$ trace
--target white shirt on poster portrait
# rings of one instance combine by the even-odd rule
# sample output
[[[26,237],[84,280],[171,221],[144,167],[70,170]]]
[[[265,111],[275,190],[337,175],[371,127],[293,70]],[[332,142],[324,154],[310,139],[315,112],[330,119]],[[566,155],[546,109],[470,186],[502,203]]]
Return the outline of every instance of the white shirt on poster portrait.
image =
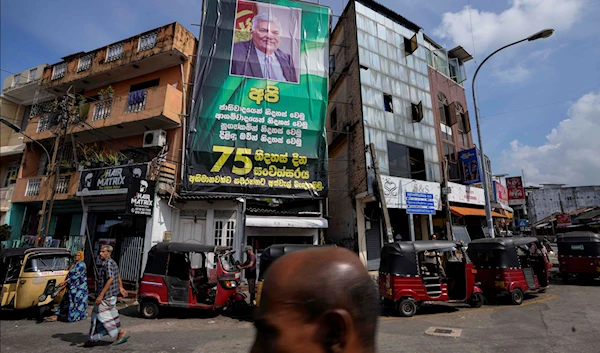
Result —
[[[283,74],[283,71],[277,58],[274,53],[269,55],[271,61],[271,65],[276,78],[270,78],[279,81],[286,81],[286,80]],[[262,77],[267,77],[266,69],[266,65],[267,55],[263,52],[256,48],[255,49],[257,54],[261,69],[262,73]]]

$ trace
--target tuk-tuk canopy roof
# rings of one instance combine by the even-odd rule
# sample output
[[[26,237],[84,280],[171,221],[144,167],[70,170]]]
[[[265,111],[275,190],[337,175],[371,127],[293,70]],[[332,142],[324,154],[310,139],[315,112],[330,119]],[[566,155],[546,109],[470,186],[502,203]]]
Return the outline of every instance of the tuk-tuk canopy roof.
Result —
[[[427,240],[423,241],[399,241],[387,244],[382,248],[381,253],[379,272],[400,275],[406,275],[415,276],[419,274],[417,255],[418,253],[426,251],[447,250],[463,246],[459,242],[439,240]]]
[[[532,243],[539,241],[536,237],[511,237],[509,238],[486,238],[478,239],[474,240],[469,243],[469,249],[486,250],[505,250]]]
[[[329,246],[326,245],[300,244],[276,244],[268,247],[261,253],[260,260],[260,266],[259,271],[260,275],[260,279],[264,278],[266,271],[271,264],[276,260],[286,254],[294,252],[311,248],[322,247]]]
[[[590,231],[578,231],[564,234],[557,236],[556,241],[557,243],[561,242],[570,243],[580,243],[584,242],[591,243],[600,243],[600,234],[594,233]]]
[[[458,242],[442,240],[424,240],[422,241],[399,241],[392,243],[386,244],[383,248],[389,248],[385,253],[387,255],[392,255],[400,253],[416,253],[426,251],[432,251],[453,248],[463,246]],[[382,257],[384,252],[382,250]]]
[[[71,254],[69,250],[65,248],[43,248],[39,247],[33,248],[28,248],[22,247],[20,248],[16,248],[2,249],[0,252],[0,258],[9,257],[20,256],[24,256],[27,254],[44,254],[48,253],[53,254]]]
[[[221,246],[208,245],[204,244],[184,243],[178,242],[162,242],[155,245],[151,251],[162,252],[172,252],[191,253],[216,252],[220,251],[231,250],[231,247]]]

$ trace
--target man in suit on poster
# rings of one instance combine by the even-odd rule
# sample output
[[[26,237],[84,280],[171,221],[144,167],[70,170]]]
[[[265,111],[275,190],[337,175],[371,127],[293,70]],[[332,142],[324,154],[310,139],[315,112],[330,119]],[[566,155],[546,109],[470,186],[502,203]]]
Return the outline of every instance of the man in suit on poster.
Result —
[[[277,18],[266,13],[260,13],[252,18],[251,36],[251,40],[235,43],[233,47],[231,62],[231,74],[250,77],[262,78],[277,81],[298,83],[298,79],[292,56],[279,48],[280,44],[282,27],[280,22]]]

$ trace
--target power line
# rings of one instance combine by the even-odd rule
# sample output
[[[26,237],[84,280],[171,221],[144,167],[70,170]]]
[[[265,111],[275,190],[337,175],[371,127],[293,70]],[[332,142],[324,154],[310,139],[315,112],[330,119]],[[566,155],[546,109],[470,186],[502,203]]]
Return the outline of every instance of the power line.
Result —
[[[470,0],[467,0],[469,9],[470,30],[472,40],[473,50],[473,57],[475,64],[476,65],[477,65],[477,61],[475,57],[476,51],[474,38],[473,29],[473,23],[471,14],[472,8],[471,3],[470,5]]]

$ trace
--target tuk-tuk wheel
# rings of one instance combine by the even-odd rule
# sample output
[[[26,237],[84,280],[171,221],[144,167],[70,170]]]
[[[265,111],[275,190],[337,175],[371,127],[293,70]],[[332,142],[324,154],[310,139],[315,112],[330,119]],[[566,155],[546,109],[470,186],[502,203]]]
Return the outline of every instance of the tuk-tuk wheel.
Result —
[[[482,306],[484,302],[484,297],[482,293],[476,292],[478,293],[473,293],[469,299],[468,298],[468,303],[470,307],[474,308],[478,308]]]
[[[400,316],[405,317],[410,317],[414,316],[417,310],[417,303],[411,298],[405,298],[398,303],[398,309]]]
[[[159,312],[159,309],[158,304],[152,301],[143,301],[141,304],[140,311],[143,317],[147,319],[153,319],[157,317]]]
[[[518,288],[515,288],[511,293],[511,299],[514,305],[521,305],[524,299],[524,295],[523,291]]]

